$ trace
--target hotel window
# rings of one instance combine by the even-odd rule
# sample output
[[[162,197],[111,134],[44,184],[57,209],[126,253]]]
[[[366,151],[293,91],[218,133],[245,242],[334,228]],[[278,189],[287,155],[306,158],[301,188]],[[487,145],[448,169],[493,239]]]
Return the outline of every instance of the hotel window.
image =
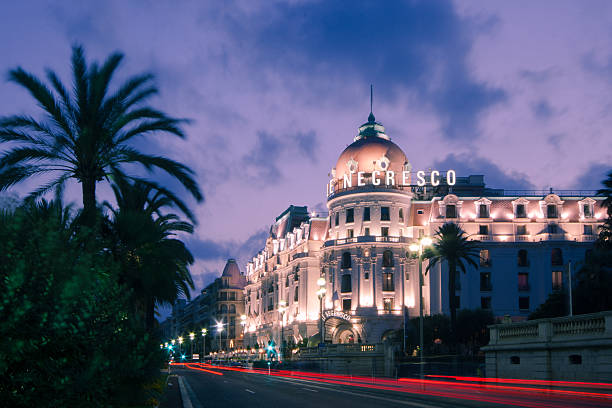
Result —
[[[516,234],[519,235],[524,236],[522,235],[527,235],[527,232],[526,225],[517,225]]]
[[[399,222],[404,222],[404,217],[403,208],[400,208],[399,211]]]
[[[489,296],[485,297],[481,297],[481,308],[485,310],[490,310],[491,308],[491,297]]]
[[[548,204],[547,207],[547,218],[557,218],[557,205],[555,204]]]
[[[352,208],[346,210],[346,223],[353,223],[354,221],[354,209]]]
[[[490,266],[491,262],[490,261],[490,257],[489,250],[484,249],[480,251],[480,266]]]
[[[369,280],[369,272],[365,272],[364,275],[364,280]]]
[[[446,218],[456,218],[456,206],[452,204],[450,204],[446,206]]]
[[[335,215],[335,226],[338,226],[339,224],[339,212],[336,212]]]
[[[364,207],[363,217],[363,221],[370,221],[370,207]]]
[[[285,283],[285,287],[289,287],[289,275],[287,275],[286,278]]]
[[[583,213],[585,218],[591,218],[592,216],[591,208],[590,204],[583,204]]]
[[[344,298],[346,299],[342,299],[342,310],[345,312],[349,312],[351,309],[351,299],[349,298]]]
[[[235,292],[231,292],[230,291],[228,300],[231,301],[235,301],[236,299],[236,294]]]
[[[557,224],[551,223],[553,224],[548,224],[547,229],[549,234],[557,234],[558,232],[558,228]]]
[[[368,227],[365,228],[365,232],[364,234],[365,236],[369,236],[370,234],[370,228]]]
[[[518,274],[518,290],[521,291],[528,291],[529,289],[528,277],[528,273],[522,272]]]
[[[381,221],[390,221],[390,208],[388,207],[381,207]]]
[[[341,293],[348,293],[352,292],[352,278],[350,274],[343,274],[341,278]]]
[[[484,204],[480,204],[479,207],[479,218],[488,218],[489,216],[489,214],[488,205]]]
[[[394,263],[393,254],[391,250],[385,250],[383,253],[383,267],[393,267],[394,265]]]
[[[329,227],[331,230],[332,225],[332,221],[333,213],[330,213],[329,220]]]
[[[520,311],[521,310],[529,310],[529,297],[519,297],[518,302]]]
[[[393,310],[393,298],[384,298],[383,304],[384,306],[384,311],[388,313],[391,313]]]
[[[234,314],[236,313],[236,306],[233,304],[229,306],[229,313]]]
[[[525,267],[529,265],[528,261],[527,252],[525,249],[522,249],[518,251],[518,256],[517,263],[519,267]]]
[[[492,290],[491,277],[491,273],[489,272],[483,272],[485,273],[480,273],[480,290],[483,291],[490,291]]]
[[[422,209],[418,209],[417,212],[418,215],[422,215],[424,214],[424,210]]]
[[[391,272],[383,272],[383,282],[382,286],[383,286],[382,290],[385,291],[394,291],[394,274]]]
[[[388,237],[389,235],[389,227],[381,227],[381,236],[384,237]]]
[[[270,311],[274,309],[274,300],[272,296],[269,297],[268,307],[268,311]]]
[[[482,235],[487,235],[489,234],[488,225],[479,225],[479,234]]]
[[[353,238],[354,236],[354,230],[352,229],[347,229],[347,238]]]
[[[554,266],[562,266],[563,264],[563,257],[562,252],[560,248],[553,248],[551,254],[551,264]]]
[[[343,269],[347,269],[352,267],[351,258],[351,256],[350,252],[344,252],[342,256],[342,264],[341,268]]]
[[[593,234],[593,230],[592,225],[584,225],[583,227],[584,235],[591,235]]]
[[[294,281],[297,281],[295,282],[299,281],[299,275],[297,267],[296,266],[296,270],[294,276]]]
[[[525,206],[525,204],[517,204],[516,207],[516,218],[527,218]]]
[[[294,302],[298,302],[299,298],[299,292],[298,287],[295,287],[294,296]]]
[[[563,286],[563,278],[562,271],[552,271],[552,290],[557,291],[561,290]]]

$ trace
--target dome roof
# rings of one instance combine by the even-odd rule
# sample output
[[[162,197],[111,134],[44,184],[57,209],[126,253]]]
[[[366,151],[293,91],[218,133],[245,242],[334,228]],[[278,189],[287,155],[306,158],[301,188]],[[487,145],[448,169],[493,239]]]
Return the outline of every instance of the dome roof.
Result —
[[[371,112],[367,122],[359,128],[359,134],[355,137],[355,141],[342,152],[335,167],[335,178],[341,180],[345,174],[361,172],[370,173],[376,170],[382,172],[390,170],[395,172],[396,175],[401,174],[408,162],[404,152],[384,133],[385,129],[381,124],[375,121],[374,115]]]
[[[225,277],[239,277],[240,275],[240,271],[235,259],[228,259],[221,276]]]

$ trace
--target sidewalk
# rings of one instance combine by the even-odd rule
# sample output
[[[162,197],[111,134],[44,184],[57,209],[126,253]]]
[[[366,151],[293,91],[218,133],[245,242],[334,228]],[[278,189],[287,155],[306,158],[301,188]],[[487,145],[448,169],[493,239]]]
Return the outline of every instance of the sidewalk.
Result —
[[[159,408],[182,408],[183,406],[180,390],[178,382],[178,377],[175,375],[170,375],[166,389],[162,397],[161,402]]]

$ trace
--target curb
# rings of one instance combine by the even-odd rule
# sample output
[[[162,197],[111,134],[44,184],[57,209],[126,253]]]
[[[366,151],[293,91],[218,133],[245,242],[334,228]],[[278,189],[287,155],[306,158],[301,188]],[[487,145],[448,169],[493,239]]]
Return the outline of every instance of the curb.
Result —
[[[179,388],[180,388],[181,396],[183,403],[183,408],[203,408],[199,402],[187,380],[182,376],[178,376]]]

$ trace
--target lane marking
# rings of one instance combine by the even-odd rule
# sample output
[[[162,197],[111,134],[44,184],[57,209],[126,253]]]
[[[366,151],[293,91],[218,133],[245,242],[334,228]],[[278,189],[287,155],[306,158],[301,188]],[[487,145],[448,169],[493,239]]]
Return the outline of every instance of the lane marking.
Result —
[[[245,391],[251,393],[251,394],[255,394],[255,392],[248,389],[245,389]]]
[[[318,391],[313,389],[303,387],[303,389],[309,391],[313,392],[318,393]]]

